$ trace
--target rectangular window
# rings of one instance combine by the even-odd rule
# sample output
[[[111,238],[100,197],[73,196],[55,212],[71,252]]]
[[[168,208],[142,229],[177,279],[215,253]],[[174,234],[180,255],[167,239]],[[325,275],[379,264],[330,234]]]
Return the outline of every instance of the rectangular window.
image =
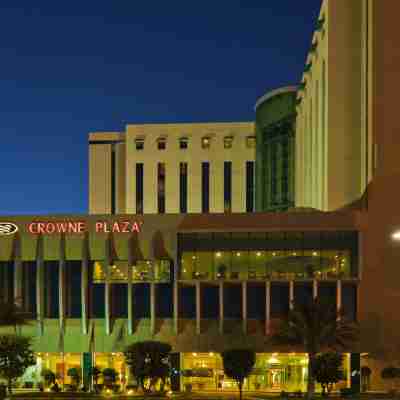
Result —
[[[136,166],[136,214],[143,214],[143,163],[137,163]]]
[[[180,149],[187,149],[188,147],[188,139],[189,138],[183,137],[179,139],[179,145]]]
[[[188,181],[188,167],[187,163],[180,163],[180,213],[187,213],[187,201]]]
[[[256,146],[256,137],[254,136],[247,136],[246,139],[246,146],[249,148],[255,148]]]
[[[114,144],[112,144],[111,147],[111,214],[115,214],[116,212],[116,160],[116,148]]]
[[[203,162],[202,165],[202,212],[204,213],[208,213],[209,211],[209,179],[210,173],[209,162]]]
[[[230,161],[225,161],[224,164],[224,212],[231,212],[232,208],[232,162]]]
[[[228,136],[224,137],[224,148],[232,148],[233,138],[232,136]]]
[[[137,139],[135,140],[136,150],[143,150],[144,148],[144,140],[142,139]]]
[[[254,190],[255,186],[254,167],[254,161],[247,161],[246,164],[246,212],[251,213],[249,212],[254,212],[254,205],[255,195]]]
[[[165,150],[166,148],[166,138],[159,138],[157,142],[158,150]]]
[[[157,180],[158,202],[158,213],[165,213],[165,179],[166,181],[165,172],[165,163],[158,163],[157,172]]]

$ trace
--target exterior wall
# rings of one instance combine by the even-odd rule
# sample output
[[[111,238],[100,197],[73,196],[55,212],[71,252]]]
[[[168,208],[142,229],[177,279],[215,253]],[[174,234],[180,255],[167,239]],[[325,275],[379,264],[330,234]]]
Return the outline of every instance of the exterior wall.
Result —
[[[124,135],[113,136],[112,140],[124,141],[118,147],[120,153],[117,173],[118,213],[136,214],[136,163],[144,163],[144,214],[158,214],[157,199],[157,163],[166,163],[166,213],[180,213],[179,162],[186,162],[188,166],[188,213],[201,212],[201,195],[202,190],[201,173],[201,163],[206,161],[210,162],[210,213],[224,212],[224,161],[232,161],[232,212],[244,212],[246,208],[246,161],[255,161],[255,148],[246,147],[246,138],[254,135],[254,125],[250,122],[238,123],[162,124],[128,125]],[[110,213],[110,172],[109,161],[104,152],[110,151],[110,145],[98,145],[90,151],[90,213]],[[103,133],[95,133],[90,136],[90,141],[103,141],[110,136]],[[201,141],[204,136],[209,136],[212,141],[209,149],[202,149]],[[188,149],[179,149],[179,140],[182,136],[188,138]],[[166,138],[166,150],[157,149],[157,140],[161,137]],[[224,136],[233,136],[232,148],[224,148]],[[144,138],[144,150],[136,150],[135,139]]]
[[[278,89],[271,92],[259,99],[255,106],[256,114],[256,122],[257,152],[256,161],[256,210],[265,212],[272,211],[284,211],[294,206],[295,186],[295,175],[294,164],[295,150],[294,125],[296,109],[296,87],[291,86]],[[279,204],[273,204],[271,197],[271,192],[272,170],[279,176],[284,172],[280,162],[274,170],[270,153],[272,144],[278,145],[281,151],[286,140],[289,146],[288,155],[288,170],[287,177],[289,182],[287,191],[279,188],[279,194],[280,200]],[[278,137],[271,137],[273,127],[287,119],[290,119],[290,127],[286,130],[285,134]],[[286,194],[287,200],[283,202],[282,195]],[[269,129],[270,134],[265,131]]]
[[[303,177],[305,183],[297,185],[297,206],[317,208],[325,211],[337,209],[359,198],[366,188],[366,160],[364,156],[367,143],[365,122],[360,118],[365,98],[365,80],[362,73],[364,56],[363,47],[363,1],[355,0],[350,8],[346,0],[339,0],[334,2],[325,1],[322,6],[320,16],[321,25],[314,34],[312,48],[307,58],[307,68],[303,74],[304,90],[299,94],[301,101],[298,107],[297,132],[297,147],[296,166],[299,178]]]

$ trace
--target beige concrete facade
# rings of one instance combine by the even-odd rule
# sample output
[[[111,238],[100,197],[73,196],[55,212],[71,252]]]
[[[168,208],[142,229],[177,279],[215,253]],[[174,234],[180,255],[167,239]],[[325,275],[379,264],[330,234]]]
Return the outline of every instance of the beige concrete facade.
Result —
[[[89,181],[89,214],[120,213],[136,214],[136,163],[143,163],[143,214],[158,214],[157,197],[157,163],[165,163],[165,199],[165,213],[180,213],[180,163],[187,163],[188,175],[187,213],[197,213],[202,211],[201,202],[202,185],[201,168],[202,162],[210,162],[210,184],[209,197],[211,213],[224,212],[224,161],[232,161],[232,212],[246,212],[246,162],[255,160],[255,143],[249,145],[254,134],[254,125],[251,121],[241,123],[199,123],[128,125],[124,133],[92,133],[89,137],[90,146],[89,155],[90,176]],[[113,146],[115,150],[115,207],[112,211],[112,195],[111,156]],[[165,140],[167,146],[162,151],[158,147],[158,140]],[[228,149],[224,144],[224,138],[232,138],[232,146]],[[210,147],[205,148],[201,145],[204,138],[209,138]],[[137,140],[143,140],[143,149],[139,150],[135,147]],[[184,137],[187,141],[187,148],[181,149],[180,142]]]
[[[302,81],[305,86],[298,94],[299,99],[296,138],[296,206],[311,207],[325,211],[334,210],[354,201],[361,196],[372,176],[372,143],[370,135],[371,115],[368,111],[370,107],[372,93],[370,87],[373,67],[371,47],[373,38],[371,33],[372,13],[369,0],[352,0],[350,6],[347,0],[324,0],[319,17],[319,26],[313,36],[312,45],[306,61],[306,66]]]

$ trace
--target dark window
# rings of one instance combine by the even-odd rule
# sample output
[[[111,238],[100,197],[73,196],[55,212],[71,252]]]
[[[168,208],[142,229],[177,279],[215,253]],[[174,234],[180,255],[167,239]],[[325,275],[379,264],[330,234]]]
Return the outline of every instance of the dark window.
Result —
[[[218,319],[219,315],[219,287],[215,285],[216,286],[208,286],[204,285],[204,287],[201,287],[201,318],[208,319]]]
[[[232,136],[228,136],[224,137],[224,148],[232,148],[233,138]]]
[[[156,314],[156,318],[173,318],[173,286],[169,283],[167,284],[160,284],[156,285],[156,311],[155,309]]]
[[[136,166],[136,213],[139,214],[143,214],[143,163],[137,163]]]
[[[224,164],[224,212],[231,212],[232,208],[232,162],[228,161],[225,161]]]
[[[126,284],[117,283],[113,283],[110,288],[111,318],[127,318],[128,314],[127,286]]]
[[[210,173],[209,162],[203,162],[202,165],[202,213],[208,213],[209,211],[209,179]]]
[[[115,145],[111,145],[111,214],[115,214],[116,210],[116,149]]]
[[[135,143],[136,145],[136,150],[143,150],[144,148],[144,140],[142,139],[136,139]]]
[[[59,267],[59,263],[56,261],[45,261],[43,266],[44,268],[44,298],[45,316],[48,318],[58,318],[59,314],[59,299],[58,295],[59,291],[59,281],[58,277]]]
[[[246,164],[246,212],[254,212],[254,189],[255,185],[254,178],[254,161],[247,161]]]
[[[66,313],[67,317],[72,318],[81,318],[81,293],[79,289],[81,286],[81,261],[67,261],[66,264],[66,306]]]
[[[180,150],[181,149],[187,149],[188,147],[188,139],[186,138],[180,138],[179,143]]]
[[[157,143],[159,151],[160,150],[165,150],[166,148],[166,139],[159,139]]]
[[[178,305],[179,309],[179,317],[184,318],[192,319],[196,317],[196,288],[193,286],[179,286],[179,298],[185,301],[179,301]]]
[[[166,181],[165,172],[165,163],[158,163],[157,174],[157,179],[158,201],[158,213],[165,213],[165,179]]]
[[[36,315],[36,278],[35,280],[36,274],[36,261],[26,261],[22,263],[22,277],[24,294],[23,295],[23,305],[24,311],[31,314],[32,317]]]
[[[134,295],[132,299],[133,303],[133,310],[134,318],[141,319],[146,318],[150,318],[150,284],[146,283],[140,283],[138,284],[133,284],[133,291]]]
[[[180,163],[180,212],[183,213],[187,213],[187,202],[188,182],[188,167],[187,163]]]

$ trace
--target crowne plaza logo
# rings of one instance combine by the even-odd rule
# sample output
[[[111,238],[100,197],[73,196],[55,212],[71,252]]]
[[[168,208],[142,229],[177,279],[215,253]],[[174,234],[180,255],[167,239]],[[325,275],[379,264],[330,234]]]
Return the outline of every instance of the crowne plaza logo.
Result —
[[[0,222],[0,236],[12,235],[16,233],[18,230],[18,226],[13,223],[9,222]]]

